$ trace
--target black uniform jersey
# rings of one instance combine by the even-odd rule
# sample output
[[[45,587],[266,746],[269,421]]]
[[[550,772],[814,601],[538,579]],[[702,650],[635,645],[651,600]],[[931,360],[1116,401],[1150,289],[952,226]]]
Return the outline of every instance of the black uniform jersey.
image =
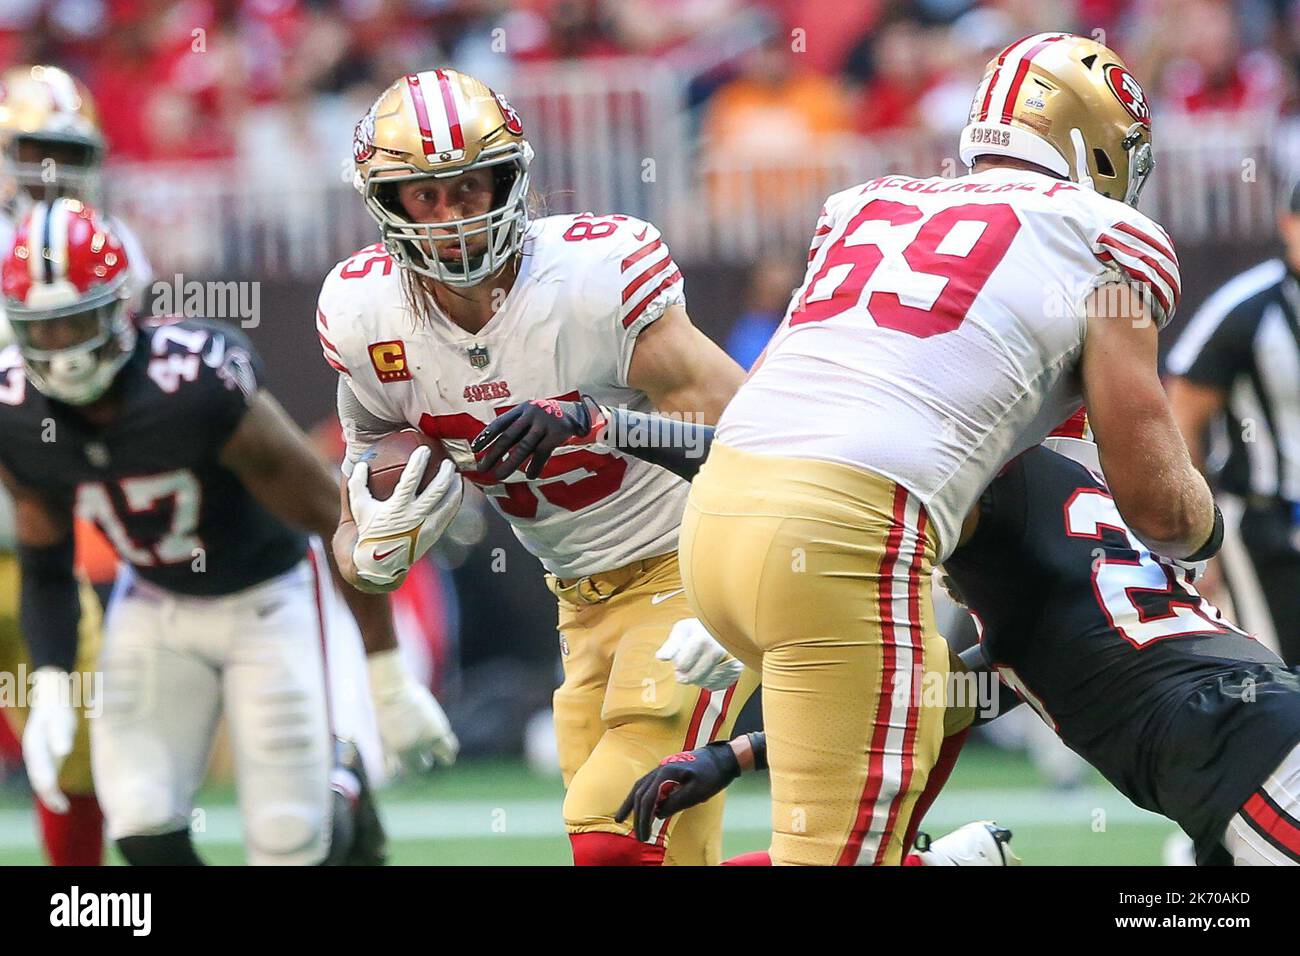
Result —
[[[974,537],[948,560],[945,567],[980,623],[985,654],[1006,681],[1057,730],[1060,737],[1136,804],[1175,819],[1196,842],[1199,861],[1213,860],[1229,819],[1300,739],[1300,676],[1286,669],[1268,649],[1232,625],[1186,581],[1185,571],[1155,560],[1125,526],[1104,483],[1082,466],[1045,448],[1035,448],[1017,458],[981,498],[981,518]]]
[[[306,555],[306,537],[282,524],[254,501],[234,473],[219,463],[219,454],[245,413],[261,373],[260,362],[246,337],[234,327],[203,320],[188,320],[142,328],[134,353],[115,378],[107,398],[116,403],[116,415],[105,427],[90,426],[77,408],[50,400],[27,382],[16,347],[0,353],[0,462],[22,486],[41,492],[57,507],[71,507],[102,529],[122,560],[131,564],[142,579],[179,594],[208,596],[231,593],[262,582],[291,568]]]

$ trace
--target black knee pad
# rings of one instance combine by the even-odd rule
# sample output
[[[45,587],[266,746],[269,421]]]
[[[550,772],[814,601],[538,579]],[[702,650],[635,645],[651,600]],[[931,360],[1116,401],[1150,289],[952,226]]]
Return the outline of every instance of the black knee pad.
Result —
[[[149,835],[136,835],[119,838],[115,841],[119,851],[130,866],[183,866],[204,865],[194,849],[188,828],[168,833]]]

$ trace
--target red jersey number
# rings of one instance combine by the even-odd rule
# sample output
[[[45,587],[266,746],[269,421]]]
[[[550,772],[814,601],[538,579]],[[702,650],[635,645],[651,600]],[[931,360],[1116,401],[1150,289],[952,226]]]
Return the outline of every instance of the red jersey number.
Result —
[[[901,252],[915,279],[919,298],[929,284],[921,278],[944,280],[942,288],[931,305],[925,308],[904,304],[897,291],[873,290],[866,304],[877,325],[922,338],[955,330],[960,326],[974,301],[1006,253],[1021,225],[1012,207],[1005,204],[968,204],[942,209],[922,224],[915,238]],[[926,216],[917,206],[875,198],[862,207],[839,239],[831,245],[791,319],[791,326],[825,320],[858,304],[868,281],[883,259],[889,228],[914,224]],[[864,240],[857,235],[871,221],[886,224]],[[950,248],[939,251],[947,239]]]
[[[386,276],[390,274],[393,266],[392,258],[384,249],[383,244],[375,243],[360,250],[347,260],[340,270],[340,278],[345,279],[361,278],[367,276],[375,265],[380,265],[382,269],[382,274]]]
[[[495,500],[502,512],[513,517],[528,519],[536,517],[538,506],[537,492],[551,504],[568,511],[577,511],[603,500],[619,490],[626,472],[627,461],[612,454],[582,449],[551,456],[537,482],[497,481],[489,476],[464,472],[464,477],[478,485]],[[423,415],[418,426],[424,433],[440,439],[472,440],[487,424],[467,412],[446,415]],[[584,471],[588,474],[575,480],[552,480]],[[555,397],[562,401],[578,400],[578,392]],[[514,405],[495,408],[497,414],[503,414]]]
[[[604,238],[615,233],[619,222],[626,221],[627,217],[620,215],[613,215],[598,217],[589,212],[576,216],[574,222],[564,233],[562,237],[565,241],[577,241]]]

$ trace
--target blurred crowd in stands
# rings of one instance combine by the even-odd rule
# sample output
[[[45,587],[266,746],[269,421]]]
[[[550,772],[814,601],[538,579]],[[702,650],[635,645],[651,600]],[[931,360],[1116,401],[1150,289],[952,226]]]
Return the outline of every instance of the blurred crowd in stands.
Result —
[[[505,87],[512,68],[525,63],[643,55],[681,63],[708,149],[744,154],[796,136],[926,129],[947,133],[959,127],[984,62],[1010,41],[1036,31],[1068,29],[1092,35],[1120,51],[1155,101],[1156,116],[1220,110],[1274,117],[1300,107],[1300,3],[1283,0],[1008,0],[980,3],[967,0],[293,0],[5,0],[0,6],[0,65],[26,61],[58,61],[86,79],[99,101],[113,156],[156,161],[251,155],[288,122],[314,133],[321,149],[346,143],[353,119],[387,81],[411,69],[448,62]],[[730,52],[723,59],[673,56],[701,40]],[[751,30],[757,16],[762,25],[756,42],[729,46],[718,38]]]

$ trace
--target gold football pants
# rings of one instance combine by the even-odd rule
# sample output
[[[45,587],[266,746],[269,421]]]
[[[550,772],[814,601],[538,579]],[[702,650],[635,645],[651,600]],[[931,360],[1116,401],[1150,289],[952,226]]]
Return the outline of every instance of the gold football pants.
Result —
[[[761,673],[773,806],[772,863],[812,865],[900,864],[910,814],[942,742],[949,652],[934,623],[929,577],[937,548],[924,509],[915,497],[889,479],[847,465],[743,453],[715,442],[690,494],[681,535],[681,561],[688,597],[699,618],[730,652]]]
[[[559,761],[566,792],[563,811],[567,832],[631,833],[631,821],[616,822],[613,817],[636,781],[670,755],[730,736],[736,717],[757,685],[758,675],[747,668],[733,688],[715,692],[677,683],[671,664],[654,658],[676,621],[692,617],[684,592],[675,552],[574,581],[561,581],[548,574],[548,584],[559,600],[559,623],[564,681],[553,697]],[[713,865],[720,860],[723,794],[655,825],[650,838],[665,847],[665,865]]]
[[[27,717],[26,686],[20,695],[17,686],[20,676],[27,679],[32,671],[31,660],[21,633],[19,620],[20,576],[18,559],[13,553],[0,553],[0,670],[14,696],[5,693],[4,714],[20,740]],[[94,673],[101,643],[101,613],[98,599],[89,584],[83,581],[80,586],[81,612],[76,668],[82,673],[83,688],[96,688]],[[60,787],[66,794],[89,795],[93,793],[90,758],[89,730],[84,709],[79,715],[73,749],[62,766],[59,777]]]

